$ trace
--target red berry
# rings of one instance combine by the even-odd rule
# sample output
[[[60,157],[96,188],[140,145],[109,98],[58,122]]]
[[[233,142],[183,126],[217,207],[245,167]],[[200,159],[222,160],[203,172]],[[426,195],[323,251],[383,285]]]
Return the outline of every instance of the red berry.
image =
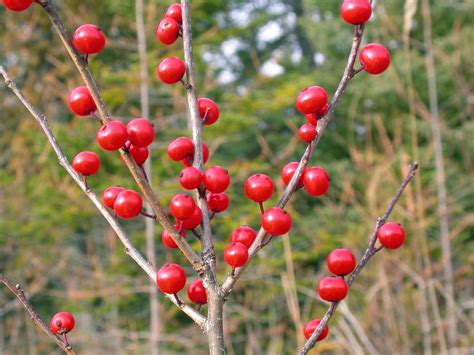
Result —
[[[163,245],[170,249],[174,249],[178,247],[177,246],[176,244],[169,233],[165,230],[163,230],[162,235],[162,241]],[[181,234],[184,239],[186,239],[186,235],[187,234],[183,233]],[[178,226],[176,225],[174,227],[178,232]]]
[[[68,101],[70,110],[75,114],[79,116],[87,116],[96,111],[97,110],[96,105],[90,93],[89,89],[85,86],[81,86],[74,89],[70,93]]]
[[[225,191],[229,187],[230,183],[230,177],[227,170],[219,166],[214,166],[209,168],[204,172],[203,177],[203,181],[205,188],[209,191],[213,193],[221,193]]]
[[[51,318],[50,323],[50,327],[51,331],[55,334],[64,334],[69,332],[74,329],[75,324],[75,320],[72,314],[67,312],[61,312],[57,313]]]
[[[182,220],[183,226],[184,230],[191,230],[196,228],[201,224],[203,216],[201,210],[197,205],[192,215],[187,219],[183,221]]]
[[[300,127],[300,128],[298,133],[301,140],[308,143],[313,141],[316,138],[317,134],[316,127],[310,124],[305,124]]]
[[[196,279],[189,285],[187,291],[188,297],[190,301],[196,304],[202,305],[207,304],[207,299],[206,290],[201,279]]]
[[[251,228],[247,226],[242,226],[233,231],[230,237],[230,242],[233,243],[240,243],[244,245],[248,248],[250,248],[257,236],[257,233]]]
[[[77,173],[81,175],[88,176],[95,174],[99,170],[100,166],[100,159],[96,153],[87,151],[86,152],[82,152],[76,155],[72,161],[72,165],[74,169]]]
[[[203,161],[204,165],[208,160],[209,156],[209,150],[206,144],[204,143],[202,143],[202,147]],[[185,159],[181,160],[182,164],[186,166],[192,166],[192,165],[194,158],[194,147],[193,150],[192,154]]]
[[[313,86],[305,89],[298,95],[296,102],[296,106],[299,112],[305,115],[319,112],[327,103],[328,99],[328,95],[326,91],[321,87],[317,86]]]
[[[376,75],[382,73],[389,67],[391,59],[390,54],[387,49],[383,46],[377,43],[373,43],[367,45],[362,48],[360,52],[359,57],[360,62],[364,69],[367,73]]]
[[[340,13],[342,18],[348,23],[353,25],[357,25],[362,24],[369,20],[372,13],[372,9],[371,5],[368,0],[344,0],[341,7]]]
[[[269,199],[272,195],[274,191],[274,185],[272,179],[266,175],[262,174],[256,174],[249,177],[246,181],[244,187],[244,191],[247,197],[251,200],[255,202],[263,202]]]
[[[325,194],[329,190],[330,184],[330,178],[326,171],[319,167],[313,167],[306,169],[303,175],[303,181],[305,190],[312,196],[320,196]]]
[[[330,106],[327,102],[326,104],[322,109],[318,111],[316,115],[317,115],[318,119],[321,118],[326,115],[326,114],[329,110]]]
[[[344,276],[352,273],[356,266],[356,259],[352,252],[348,249],[340,248],[341,249],[336,249],[331,252],[328,256],[326,262],[329,271],[334,274],[340,276]]]
[[[344,299],[348,292],[348,287],[344,279],[337,277],[325,277],[321,279],[318,285],[318,293],[321,299],[330,302],[338,302]]]
[[[153,143],[155,137],[155,133],[153,125],[150,121],[142,118],[136,118],[129,122],[127,126],[127,131],[129,139],[134,146],[140,147],[144,147],[148,146]]]
[[[304,327],[304,334],[306,339],[309,339],[314,332],[315,332],[319,325],[321,321],[322,320],[316,319],[307,323]],[[329,331],[329,329],[327,325],[326,324],[317,340],[318,341],[324,340],[327,336]]]
[[[135,160],[136,164],[140,166],[144,164],[148,158],[149,156],[149,151],[148,147],[138,147],[134,145],[130,145],[128,149],[130,154],[133,158]],[[125,162],[122,156],[121,155],[121,159],[125,164]]]
[[[30,7],[33,1],[34,0],[2,0],[3,5],[8,9],[12,11],[19,12],[20,12],[24,11]]]
[[[227,264],[234,268],[240,267],[244,265],[248,260],[249,256],[247,247],[240,243],[233,243],[225,248],[224,254],[224,258]]]
[[[179,35],[180,27],[179,23],[174,19],[169,17],[162,19],[157,27],[156,34],[156,38],[162,43],[166,45],[170,45],[174,43],[177,39]]]
[[[104,48],[106,43],[106,39],[104,34],[100,28],[94,25],[90,24],[80,26],[74,33],[73,38],[73,43],[76,49],[80,52],[87,54],[95,54],[100,52]]]
[[[185,63],[181,59],[177,57],[170,57],[165,59],[159,64],[157,72],[159,79],[164,83],[168,84],[172,84],[176,83],[180,81],[184,75],[186,71]]]
[[[197,169],[193,167],[185,167],[181,172],[179,176],[179,181],[181,185],[184,189],[191,190],[198,188],[201,184],[203,179],[202,173]]]
[[[178,22],[179,23],[183,22],[182,21],[182,11],[181,4],[177,3],[170,5],[166,11],[165,16],[166,17],[172,18]]]
[[[186,137],[179,137],[173,141],[169,144],[167,149],[167,153],[170,159],[174,161],[180,161],[185,159],[193,155],[194,155],[194,145],[192,140]]]
[[[289,184],[293,176],[299,165],[299,163],[297,162],[291,162],[287,164],[286,164],[281,173],[282,180],[286,187]],[[299,180],[297,184],[298,189],[299,188],[303,186],[303,180],[304,170],[303,173]]]
[[[188,195],[182,194],[178,194],[173,197],[170,203],[169,208],[170,212],[176,219],[184,221],[192,216],[195,211],[196,205],[192,197]]]
[[[215,213],[219,213],[224,211],[228,209],[230,202],[228,197],[226,193],[209,193],[207,196],[208,207],[211,212]]]
[[[212,100],[208,98],[201,98],[197,100],[198,106],[198,107],[201,119],[202,119],[205,125],[211,125],[215,123],[218,119],[220,115],[220,111],[216,103]]]
[[[118,121],[110,121],[101,127],[97,133],[96,138],[97,142],[102,149],[109,151],[114,151],[122,148],[125,144],[128,138],[127,128],[122,122]]]
[[[182,290],[185,286],[186,282],[186,275],[182,267],[176,264],[167,264],[160,268],[157,273],[157,285],[160,290],[164,293],[171,294],[175,294]]]
[[[124,188],[117,186],[112,186],[104,190],[104,191],[101,198],[104,205],[112,209],[114,208],[114,204],[115,200],[119,193],[125,190]]]
[[[113,207],[116,215],[124,219],[130,219],[135,217],[141,212],[143,205],[142,199],[140,195],[136,192],[132,190],[123,190],[116,196]]]
[[[292,221],[289,213],[280,208],[275,207],[267,210],[262,216],[261,220],[261,224],[264,230],[271,235],[274,236],[282,235],[288,233],[292,225]]]
[[[377,236],[381,244],[385,247],[389,249],[396,249],[402,246],[405,240],[406,236],[405,232],[403,228],[400,224],[394,223],[387,223],[378,229]]]

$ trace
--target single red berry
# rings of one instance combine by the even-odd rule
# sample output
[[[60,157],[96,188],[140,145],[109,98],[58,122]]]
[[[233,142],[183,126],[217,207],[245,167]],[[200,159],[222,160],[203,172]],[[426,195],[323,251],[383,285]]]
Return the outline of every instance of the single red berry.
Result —
[[[329,110],[330,106],[327,102],[326,104],[322,109],[318,111],[316,115],[319,118],[317,119],[324,117]]]
[[[383,46],[377,43],[372,43],[363,47],[360,52],[359,57],[360,62],[364,69],[367,73],[375,75],[383,73],[390,65],[391,58],[390,54],[387,49]]]
[[[202,143],[202,147],[203,161],[204,164],[208,161],[209,157],[209,151],[208,146],[204,143]],[[194,158],[194,147],[193,150],[192,154],[185,159],[181,160],[181,163],[185,166],[190,167],[188,166],[192,166]]]
[[[207,299],[206,290],[201,279],[197,279],[193,281],[192,281],[187,290],[188,297],[190,301],[196,304],[202,305],[207,304]]]
[[[176,83],[180,81],[184,75],[186,71],[185,63],[181,59],[177,57],[170,57],[165,59],[159,64],[157,72],[159,79],[164,83],[168,84],[172,84]]]
[[[177,247],[176,243],[174,241],[169,233],[165,230],[163,230],[162,235],[162,241],[163,245],[170,249],[176,249]],[[183,233],[180,235],[185,239],[186,239],[186,235],[187,234]],[[176,224],[174,227],[178,233],[178,227]]]
[[[282,235],[288,233],[292,226],[292,220],[289,213],[280,208],[275,207],[267,210],[262,216],[261,220],[261,224],[264,230],[271,235],[274,236]]]
[[[114,208],[114,204],[115,200],[119,193],[125,190],[124,188],[117,186],[112,186],[103,191],[101,199],[104,205],[112,209]]]
[[[192,215],[187,219],[181,222],[184,224],[182,225],[185,230],[191,230],[196,228],[201,224],[203,216],[201,210],[197,205]]]
[[[197,100],[198,106],[198,107],[201,119],[202,119],[205,125],[211,125],[215,123],[219,118],[220,114],[220,111],[216,103],[212,100],[208,98],[201,98]]]
[[[180,24],[173,18],[168,17],[161,20],[157,27],[156,32],[156,38],[162,43],[166,45],[170,45],[174,43],[177,39],[179,35],[180,28]]]
[[[127,126],[127,131],[129,139],[134,146],[140,147],[144,147],[148,146],[153,143],[155,136],[155,131],[152,123],[146,119],[140,118],[136,118],[129,122]]]
[[[249,257],[248,250],[246,246],[240,243],[233,243],[225,248],[224,255],[224,259],[228,265],[229,265],[233,268],[241,267],[247,262]]]
[[[253,228],[246,226],[242,226],[237,228],[237,229],[233,231],[230,237],[230,243],[240,243],[244,245],[248,248],[250,248],[257,236],[257,234]]]
[[[15,12],[20,12],[24,11],[30,7],[33,1],[34,0],[2,0],[3,5],[8,9]]]
[[[181,161],[185,159],[194,154],[194,145],[192,140],[186,137],[179,137],[173,141],[169,144],[167,149],[167,153],[170,159],[174,161]]]
[[[123,190],[116,196],[113,207],[116,215],[124,219],[130,219],[135,217],[141,212],[143,205],[142,199],[140,195],[136,192],[132,190]]]
[[[313,141],[316,138],[317,134],[316,127],[310,124],[305,124],[300,127],[300,128],[298,133],[301,140],[308,143]]]
[[[306,339],[309,339],[314,332],[315,332],[322,320],[316,319],[307,323],[304,327],[304,334]],[[317,340],[318,341],[324,340],[327,336],[329,331],[329,329],[327,325],[326,324]]]
[[[381,244],[385,247],[389,249],[396,249],[402,246],[406,238],[406,234],[403,228],[400,224],[394,223],[386,223],[377,231],[377,236]]]
[[[114,151],[122,148],[125,144],[128,138],[127,128],[122,122],[113,120],[107,123],[101,127],[97,133],[96,138],[97,142],[102,149],[109,151]]]
[[[247,197],[251,200],[255,202],[263,202],[269,199],[272,195],[274,191],[274,185],[272,179],[266,175],[262,174],[256,174],[249,177],[244,185],[244,191]]]
[[[165,13],[165,17],[173,18],[175,20],[179,23],[183,22],[182,21],[182,11],[181,4],[177,3],[176,3],[169,6]]]
[[[305,115],[306,120],[308,124],[315,126],[317,126],[318,119],[318,115],[313,113],[314,114],[311,114]]]
[[[303,90],[298,96],[296,102],[296,106],[299,112],[305,115],[319,112],[327,103],[328,99],[328,95],[326,91],[322,87],[316,86],[312,86]]]
[[[134,145],[130,145],[128,149],[129,152],[135,161],[137,165],[141,166],[145,163],[149,156],[149,151],[148,147],[138,147]],[[122,156],[121,155],[121,159],[125,164],[125,162]]]
[[[219,166],[214,166],[209,168],[204,172],[203,177],[203,181],[205,188],[209,191],[213,193],[221,193],[225,191],[229,187],[230,183],[230,177],[227,170]]]
[[[100,166],[100,159],[96,153],[87,151],[85,152],[81,152],[75,156],[72,162],[72,166],[77,173],[81,175],[88,176],[95,174],[99,170]]]
[[[72,314],[68,312],[60,312],[56,314],[51,318],[50,323],[50,327],[51,331],[55,334],[64,334],[69,332],[72,331],[75,325],[75,320]]]
[[[228,197],[226,193],[209,193],[207,196],[208,207],[211,212],[216,213],[220,213],[228,209],[230,202]]]
[[[172,199],[169,206],[170,213],[177,219],[183,221],[191,217],[195,211],[196,205],[192,197],[188,195],[182,194],[176,194]]]
[[[293,176],[299,165],[299,163],[297,162],[291,162],[287,164],[286,164],[281,173],[282,180],[286,187],[289,184]],[[304,170],[303,173],[299,180],[297,184],[298,189],[299,188],[303,186],[303,180]]]
[[[94,54],[98,53],[105,47],[106,43],[106,39],[104,34],[100,28],[94,25],[90,24],[80,26],[74,33],[73,38],[73,43],[76,49],[80,52],[87,54]]]
[[[353,25],[357,25],[362,24],[366,22],[370,19],[372,13],[372,9],[371,5],[368,0],[344,0],[341,6],[340,14],[343,19],[348,23]]]
[[[303,181],[305,190],[312,196],[321,196],[325,194],[329,190],[330,184],[330,178],[326,171],[322,168],[318,167],[312,167],[305,170],[303,177]]]
[[[97,110],[96,105],[89,90],[86,86],[82,86],[74,89],[70,93],[68,101],[70,110],[75,114],[79,116],[88,116]]]
[[[197,169],[193,167],[185,167],[181,172],[179,176],[179,181],[181,185],[184,189],[191,190],[198,188],[201,184],[203,179],[202,173]]]
[[[164,293],[171,294],[176,294],[184,288],[186,283],[186,275],[182,267],[176,264],[166,264],[158,270],[157,275],[157,285],[160,290]]]
[[[326,262],[329,271],[334,274],[340,276],[344,276],[352,273],[356,266],[356,258],[350,250],[343,248],[339,248],[341,249],[336,249],[331,252],[328,256]]]
[[[344,279],[337,277],[325,277],[321,279],[318,285],[318,293],[321,299],[330,302],[338,302],[344,299],[348,292],[348,287]]]

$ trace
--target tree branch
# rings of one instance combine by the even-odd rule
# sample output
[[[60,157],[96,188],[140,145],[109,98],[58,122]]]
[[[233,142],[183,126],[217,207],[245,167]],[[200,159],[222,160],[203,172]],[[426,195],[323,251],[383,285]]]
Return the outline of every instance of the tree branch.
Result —
[[[354,282],[368,262],[376,253],[383,248],[375,248],[378,230],[385,224],[387,220],[408,184],[411,182],[418,168],[418,163],[415,162],[410,165],[406,176],[394,197],[382,217],[378,219],[373,233],[370,239],[369,244],[362,258],[357,265],[355,269],[347,281],[348,287],[351,287]],[[333,315],[339,304],[339,302],[330,303],[330,306],[317,328],[300,351],[298,355],[304,355],[317,344],[315,343]]]

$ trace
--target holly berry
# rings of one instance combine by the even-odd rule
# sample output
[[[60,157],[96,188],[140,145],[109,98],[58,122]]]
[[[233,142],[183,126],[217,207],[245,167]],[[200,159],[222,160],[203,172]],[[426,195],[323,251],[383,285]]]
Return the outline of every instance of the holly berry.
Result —
[[[348,292],[348,286],[343,278],[335,277],[326,277],[321,279],[318,285],[318,293],[321,299],[330,302],[338,302],[344,299]]]
[[[130,219],[136,217],[141,212],[143,205],[142,199],[140,195],[136,192],[132,190],[123,190],[116,196],[113,207],[116,215],[124,219]]]
[[[98,53],[105,47],[106,43],[106,39],[104,34],[100,28],[94,25],[90,24],[80,26],[74,33],[73,38],[73,43],[76,49],[80,52],[87,54],[94,54]]]
[[[321,322],[318,318],[307,323],[304,327],[304,334],[307,341],[316,330]],[[328,325],[325,325],[320,335],[317,340],[318,341],[324,340],[327,336],[329,331]]]
[[[367,73],[375,75],[383,73],[389,66],[391,59],[390,54],[387,49],[383,46],[374,42],[363,47],[360,52],[359,57],[360,62],[364,69]]]
[[[303,177],[303,182],[305,190],[312,196],[320,196],[325,194],[329,190],[330,184],[330,178],[326,171],[322,168],[318,167],[312,167],[305,170]]]
[[[60,312],[58,313],[57,313],[51,318],[50,323],[50,327],[51,331],[55,334],[59,334],[61,335],[69,332],[72,331],[75,325],[75,320],[72,314],[68,312]]]
[[[329,110],[330,106],[327,102],[322,109],[318,111],[316,115],[317,115],[318,119],[321,118],[326,115],[326,114]]]
[[[322,87],[316,86],[312,86],[303,90],[298,96],[296,102],[296,106],[299,112],[305,115],[319,112],[327,103],[328,99],[328,95],[326,91]]]
[[[19,12],[20,12],[24,11],[30,7],[33,1],[34,0],[2,0],[3,5],[8,9],[12,11]]]
[[[299,163],[297,162],[291,162],[287,164],[286,164],[281,173],[282,180],[286,187],[289,184],[293,176],[299,165]],[[297,188],[303,187],[303,179],[304,171],[297,184]]]
[[[244,245],[248,248],[250,248],[257,236],[257,234],[253,228],[246,226],[242,226],[237,228],[237,229],[233,231],[230,237],[230,242],[233,243],[240,243]]]
[[[100,166],[100,159],[96,153],[88,151],[84,151],[86,152],[81,152],[75,156],[72,162],[73,169],[79,174],[85,176],[89,176],[95,174],[99,170]]]
[[[182,11],[181,4],[177,3],[175,3],[168,7],[168,8],[165,13],[165,17],[172,18],[178,22],[179,23],[183,22],[182,21]]]
[[[89,90],[86,86],[82,86],[76,88],[72,90],[69,96],[68,101],[70,110],[75,114],[79,116],[88,116],[97,110],[96,105]]]
[[[326,263],[329,271],[334,274],[340,276],[344,276],[352,273],[356,266],[356,258],[350,250],[343,248],[339,248],[341,249],[336,249],[331,252],[327,257]]]
[[[160,268],[157,273],[157,285],[160,290],[164,293],[171,294],[176,294],[184,288],[186,283],[186,275],[182,267],[176,264],[167,264]]]
[[[197,279],[193,281],[192,281],[187,290],[188,297],[190,301],[196,304],[202,305],[207,304],[207,299],[206,290],[201,279]]]
[[[261,220],[261,224],[264,230],[271,235],[274,236],[282,235],[288,233],[291,228],[292,224],[292,220],[289,213],[280,208],[275,207],[267,210],[262,216]]]
[[[161,20],[157,27],[156,34],[156,38],[162,43],[166,45],[170,45],[174,43],[177,39],[179,35],[180,27],[179,23],[175,19],[168,17]]]
[[[194,145],[192,140],[186,137],[179,137],[173,141],[169,144],[167,149],[167,153],[170,159],[174,161],[181,161],[194,154]]]
[[[216,103],[212,100],[208,98],[201,98],[197,100],[198,107],[201,119],[205,125],[211,125],[215,123],[219,118],[220,114],[220,111]]]
[[[203,182],[206,189],[213,193],[221,193],[225,191],[229,187],[230,183],[230,177],[227,170],[219,166],[214,166],[209,168],[204,172],[203,177]]]
[[[228,209],[230,202],[228,197],[226,193],[209,193],[207,196],[208,207],[211,212],[216,213],[220,213]]]
[[[161,236],[163,245],[170,249],[174,249],[178,247],[177,246],[176,244],[169,233],[165,230],[164,229]],[[186,235],[187,234],[183,233],[181,234],[184,239],[186,239]],[[176,225],[174,227],[178,232],[178,226]]]
[[[226,247],[224,251],[224,259],[228,265],[229,265],[233,268],[242,267],[248,261],[249,255],[248,250],[246,246],[240,243],[233,243]]]
[[[169,206],[170,213],[177,219],[183,221],[191,217],[195,211],[196,205],[192,197],[188,195],[182,194],[176,194],[172,199]]]
[[[101,127],[97,133],[96,138],[97,142],[102,149],[109,151],[114,151],[122,148],[125,144],[128,138],[127,128],[122,122],[113,120],[107,123]]]
[[[112,186],[103,191],[101,199],[104,205],[112,209],[114,208],[114,204],[115,200],[119,193],[125,190],[124,188],[117,186]]]
[[[197,205],[192,215],[187,219],[183,221],[182,220],[182,225],[185,230],[191,230],[196,228],[201,224],[203,216],[201,210]]]
[[[153,125],[150,121],[142,118],[136,118],[129,122],[127,126],[127,131],[130,142],[137,147],[144,147],[148,146],[153,143],[155,137],[155,133]]]
[[[179,176],[179,181],[182,187],[188,190],[192,190],[197,188],[201,185],[203,178],[202,173],[197,169],[193,167],[185,167],[181,172]]]
[[[377,231],[377,236],[381,244],[385,247],[389,249],[396,249],[403,245],[406,237],[406,233],[401,225],[396,223],[386,223]]]
[[[272,195],[274,191],[274,185],[272,179],[266,175],[262,174],[256,174],[249,177],[246,181],[244,187],[244,191],[247,197],[251,200],[255,202],[263,202],[269,199]]]
[[[357,25],[362,24],[369,20],[372,13],[372,9],[371,5],[368,0],[344,0],[341,6],[340,14],[343,19],[348,23],[353,25]]]
[[[305,124],[300,127],[300,128],[298,133],[301,140],[308,143],[313,141],[316,138],[317,134],[316,127],[310,124]]]
[[[148,147],[138,147],[134,145],[129,145],[131,146],[127,149],[135,161],[137,165],[141,166],[145,163],[149,156],[149,151]],[[125,161],[121,155],[121,159],[125,164]]]
[[[160,63],[158,67],[157,74],[159,78],[163,83],[168,84],[172,84],[176,83],[180,81],[184,75],[186,71],[185,63],[181,59],[177,57],[170,57],[165,59]]]
[[[194,149],[193,147],[193,151],[191,155],[190,155],[185,159],[181,160],[181,163],[185,166],[192,166],[194,158]],[[202,143],[202,147],[203,161],[204,165],[208,160],[209,156],[209,150],[206,144],[204,143]]]

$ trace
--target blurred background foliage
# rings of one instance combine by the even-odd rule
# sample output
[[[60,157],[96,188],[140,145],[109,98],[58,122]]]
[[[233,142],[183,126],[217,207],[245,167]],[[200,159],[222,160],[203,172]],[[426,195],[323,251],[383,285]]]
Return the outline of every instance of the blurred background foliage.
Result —
[[[229,354],[292,354],[303,341],[301,330],[306,321],[322,316],[326,306],[318,300],[315,288],[318,279],[326,274],[325,257],[335,247],[346,246],[361,257],[378,215],[382,214],[412,160],[419,160],[421,170],[394,212],[392,219],[403,223],[409,235],[405,247],[396,252],[384,251],[366,268],[332,323],[329,338],[319,346],[317,353],[375,353],[392,354],[441,353],[449,349],[445,283],[440,240],[437,191],[425,55],[424,24],[420,1],[376,0],[376,10],[367,27],[364,43],[377,41],[390,48],[393,65],[381,76],[358,75],[351,83],[311,163],[327,168],[332,178],[331,190],[324,198],[312,198],[299,191],[288,206],[295,223],[290,235],[276,239],[260,253],[231,295],[226,307],[226,344]],[[231,208],[213,221],[221,281],[229,271],[221,259],[231,231],[242,224],[259,225],[258,207],[242,197],[243,182],[251,173],[262,172],[274,177],[281,193],[280,169],[288,162],[298,160],[305,148],[295,135],[304,120],[293,107],[297,93],[308,85],[321,85],[333,93],[345,66],[353,30],[338,17],[339,0],[194,0],[192,10],[199,95],[211,97],[219,103],[223,115],[217,125],[205,128],[205,140],[211,148],[211,163],[226,166],[232,173]],[[0,91],[0,271],[22,285],[39,313],[46,319],[59,310],[67,310],[75,314],[78,324],[70,338],[78,354],[104,353],[131,354],[149,353],[149,279],[125,254],[109,227],[61,167],[38,126],[12,94],[2,87]],[[473,351],[474,154],[473,35],[474,3],[470,0],[431,1],[433,45],[445,163],[457,328],[457,348],[461,354]],[[99,195],[110,184],[135,188],[130,175],[116,154],[102,152],[95,143],[96,121],[74,117],[67,108],[67,93],[82,82],[41,9],[36,5],[22,15],[0,9],[0,60],[34,104],[46,114],[59,141],[70,160],[79,150],[95,150],[102,158],[102,170],[88,182]],[[140,115],[139,67],[135,23],[135,4],[133,0],[93,1],[54,1],[69,31],[86,22],[100,25],[109,38],[106,50],[89,61],[112,115],[125,122]],[[154,30],[170,1],[144,1],[150,80],[151,119],[158,129],[152,155],[153,183],[164,206],[179,189],[177,175],[182,167],[166,158],[166,145],[178,135],[189,135],[184,92],[181,86],[165,86],[156,79],[155,71],[161,57],[182,54],[181,41],[167,48],[155,41]],[[51,343],[38,332],[10,294],[2,289],[0,296],[0,353],[59,353]],[[206,341],[196,326],[160,295],[160,353],[206,354]],[[190,279],[195,278],[180,253],[161,246],[161,227],[156,228],[158,266],[171,261],[185,265]],[[145,252],[144,220],[122,221],[136,247]]]

